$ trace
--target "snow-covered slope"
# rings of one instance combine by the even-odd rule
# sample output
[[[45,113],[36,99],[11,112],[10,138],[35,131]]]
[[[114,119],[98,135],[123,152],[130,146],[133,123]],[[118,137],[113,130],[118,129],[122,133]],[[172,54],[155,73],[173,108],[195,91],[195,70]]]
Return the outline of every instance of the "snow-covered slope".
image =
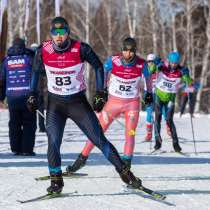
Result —
[[[193,120],[195,132],[197,155],[194,154],[194,147],[189,115],[185,115],[181,118],[175,115],[175,122],[180,139],[180,143],[187,156],[183,156],[172,152],[172,145],[171,140],[167,135],[165,131],[165,123],[162,124],[162,135],[164,140],[162,150],[168,151],[165,153],[150,155],[154,143],[143,142],[145,134],[145,113],[141,112],[139,126],[137,131],[135,155],[132,168],[136,175],[142,178],[144,185],[165,194],[170,205],[165,204],[149,199],[147,195],[142,194],[144,197],[129,193],[124,191],[122,182],[119,178],[112,165],[109,164],[98,149],[94,149],[86,165],[80,172],[88,173],[87,177],[75,179],[65,179],[64,193],[70,193],[77,190],[78,192],[69,197],[57,198],[52,200],[35,202],[26,204],[19,204],[16,200],[23,200],[28,199],[45,194],[46,189],[49,185],[49,181],[35,181],[34,178],[40,176],[48,174],[46,154],[47,146],[47,139],[45,134],[37,133],[35,152],[38,154],[34,157],[28,157],[14,156],[10,153],[8,134],[8,112],[0,110],[0,209],[9,210],[70,210],[129,210],[168,210],[172,209],[181,210],[210,210],[210,125],[209,127],[210,117],[206,115],[197,115]],[[83,146],[86,138],[69,119],[66,127],[62,147],[63,169],[77,157]],[[121,123],[115,121],[107,132],[106,135],[118,149],[122,155],[124,140],[124,130],[122,125],[124,121],[119,119]]]

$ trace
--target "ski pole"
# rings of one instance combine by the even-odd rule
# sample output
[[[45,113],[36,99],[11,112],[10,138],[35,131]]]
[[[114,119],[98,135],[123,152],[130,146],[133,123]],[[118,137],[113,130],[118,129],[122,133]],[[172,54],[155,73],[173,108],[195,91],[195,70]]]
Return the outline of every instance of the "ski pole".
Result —
[[[192,111],[190,107],[190,118],[192,133],[194,146],[194,150],[196,155],[197,155],[196,147],[195,136],[194,132],[193,119],[192,120],[193,116],[192,118],[192,112],[191,114]],[[188,96],[189,106],[191,106],[191,105],[190,102],[191,104],[190,92],[188,92]]]
[[[191,126],[193,139],[194,147],[195,154],[197,155],[196,146],[195,137],[194,132],[194,128],[193,123],[192,114],[190,114],[190,116]]]

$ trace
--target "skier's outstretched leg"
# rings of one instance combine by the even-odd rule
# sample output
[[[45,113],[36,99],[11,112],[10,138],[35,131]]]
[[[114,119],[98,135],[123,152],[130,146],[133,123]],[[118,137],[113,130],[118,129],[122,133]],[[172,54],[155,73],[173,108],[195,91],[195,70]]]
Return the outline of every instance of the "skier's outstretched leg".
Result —
[[[63,136],[64,128],[66,121],[66,117],[63,112],[63,110],[66,110],[60,105],[56,104],[56,102],[53,98],[49,97],[50,104],[51,104],[47,113],[47,120],[46,118],[47,124],[46,129],[48,137],[48,150],[47,154],[48,158],[49,170],[51,179],[51,183],[50,187],[46,188],[49,193],[59,193],[61,192],[64,185],[62,176],[61,165],[61,160],[60,151],[61,141]]]
[[[155,109],[155,121],[154,125],[155,133],[155,144],[154,149],[157,150],[161,148],[162,144],[162,139],[160,133],[161,127],[162,113],[163,105],[157,97],[156,96]]]
[[[122,180],[126,183],[136,188],[136,187],[141,185],[141,180],[135,177],[133,174],[120,158],[119,154],[114,146],[108,141],[104,135],[102,128],[96,116],[91,107],[87,101],[85,97],[81,99],[82,101],[78,100],[77,104],[74,103],[74,107],[78,109],[80,111],[76,112],[75,110],[69,109],[69,117],[74,121],[93,143],[94,144],[101,150],[106,158],[114,165]]]
[[[97,116],[104,132],[108,129],[109,125],[113,122],[113,119],[117,117],[121,109],[118,108],[117,104],[110,100],[106,103],[106,104],[104,108],[100,113],[96,113]],[[94,145],[91,140],[87,140],[85,146],[82,151],[77,158],[73,164],[67,166],[66,170],[69,174],[73,172],[75,172],[85,166],[87,160],[89,155],[94,147]]]
[[[174,103],[170,102],[169,102],[167,106],[167,123],[169,127],[173,141],[173,147],[175,151],[176,152],[180,152],[182,150],[179,144],[179,142],[177,134],[175,125],[173,120],[174,112]]]
[[[131,168],[131,161],[132,161],[135,144],[136,127],[137,127],[139,116],[139,112],[138,110],[139,104],[135,102],[131,103],[130,102],[130,106],[134,108],[125,112],[125,121],[126,123],[125,128],[126,126],[125,133],[125,137],[124,153],[123,157],[122,157],[125,164],[130,168]]]
[[[153,113],[153,104],[149,104],[151,105],[147,105],[146,110],[146,133],[145,140],[147,141],[151,141],[152,139],[152,135],[153,121],[152,117]]]

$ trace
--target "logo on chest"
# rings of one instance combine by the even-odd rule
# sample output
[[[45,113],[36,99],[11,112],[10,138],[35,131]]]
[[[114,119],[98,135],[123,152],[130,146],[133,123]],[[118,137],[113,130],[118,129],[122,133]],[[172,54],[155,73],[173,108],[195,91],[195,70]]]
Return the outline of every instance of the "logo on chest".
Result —
[[[13,68],[23,68],[25,65],[25,60],[23,59],[15,59],[13,60],[8,60],[8,67],[12,69]]]
[[[25,64],[25,60],[23,59],[16,59],[14,60],[9,60],[8,63],[9,67],[11,65],[24,64]]]

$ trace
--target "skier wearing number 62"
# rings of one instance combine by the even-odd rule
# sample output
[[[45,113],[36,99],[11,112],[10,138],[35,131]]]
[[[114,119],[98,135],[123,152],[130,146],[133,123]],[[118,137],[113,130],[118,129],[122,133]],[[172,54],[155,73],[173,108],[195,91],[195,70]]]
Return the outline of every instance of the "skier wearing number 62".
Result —
[[[148,67],[145,60],[136,55],[136,47],[137,47],[135,39],[128,37],[123,40],[121,51],[121,53],[113,56],[108,57],[104,64],[105,74],[105,87],[108,86],[108,91],[109,95],[108,100],[102,111],[97,115],[104,131],[106,131],[110,125],[119,115],[123,114],[125,121],[125,138],[124,153],[122,157],[125,164],[130,168],[134,150],[135,140],[135,133],[138,122],[139,117],[140,105],[140,88],[144,82],[143,77],[146,78],[147,94],[146,92],[145,101],[147,103],[152,103],[152,87],[149,75]],[[85,165],[87,158],[94,146],[90,139],[88,140],[83,150],[79,155],[77,159],[72,166],[70,164],[67,168],[67,172],[74,172],[78,170]]]
[[[101,126],[93,110],[87,100],[85,94],[84,62],[86,61],[91,64],[95,71],[96,79],[96,94],[94,97],[94,111],[101,111],[106,101],[106,94],[104,90],[104,71],[103,66],[98,57],[88,44],[70,38],[70,28],[67,21],[62,17],[57,17],[52,20],[50,33],[52,39],[48,41],[43,42],[37,51],[35,58],[36,67],[34,65],[32,79],[31,94],[27,103],[29,111],[36,111],[37,107],[37,86],[40,74],[42,72],[46,73],[47,77],[48,93],[48,102],[46,122],[46,130],[48,137],[48,153],[47,151],[49,171],[51,180],[51,184],[47,189],[48,193],[52,194],[61,192],[64,185],[62,174],[60,148],[67,118],[72,119],[84,133],[103,153],[106,158],[114,165],[122,180],[126,183],[134,188],[138,188],[142,187],[140,178],[135,177],[128,167],[124,164],[115,148],[105,137]]]

